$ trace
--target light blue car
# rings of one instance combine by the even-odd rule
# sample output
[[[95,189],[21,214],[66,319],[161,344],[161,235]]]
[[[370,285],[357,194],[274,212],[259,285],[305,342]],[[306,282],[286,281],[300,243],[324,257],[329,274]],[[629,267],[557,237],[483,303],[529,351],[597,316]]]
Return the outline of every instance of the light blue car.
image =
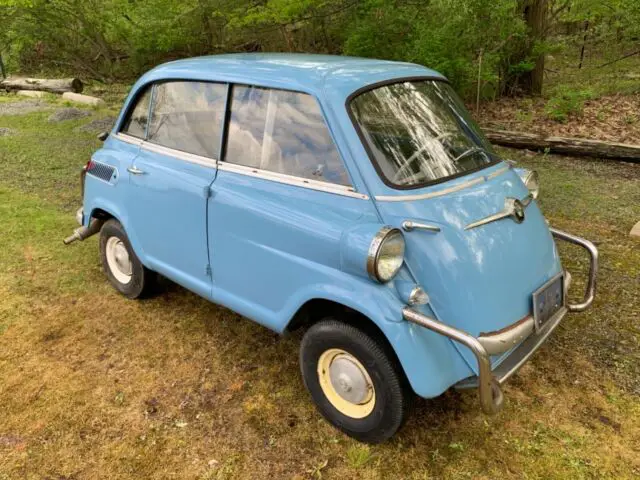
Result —
[[[321,414],[342,431],[363,442],[381,442],[393,435],[406,419],[414,395],[433,398],[451,387],[477,389],[483,411],[495,414],[504,406],[501,385],[531,357],[568,312],[585,311],[594,299],[598,252],[591,242],[549,227],[536,202],[539,187],[536,173],[516,168],[495,153],[443,75],[415,64],[332,56],[269,54],[207,56],[168,63],[149,71],[134,85],[112,132],[101,136],[104,144],[83,169],[83,206],[76,214],[81,225],[64,243],[82,240],[100,231],[100,253],[107,278],[119,292],[132,299],[147,295],[158,273],[211,301],[227,307],[281,334],[304,326],[299,358],[303,380]],[[553,237],[585,247],[591,267],[583,302],[571,305],[566,297],[572,278],[562,266]]]

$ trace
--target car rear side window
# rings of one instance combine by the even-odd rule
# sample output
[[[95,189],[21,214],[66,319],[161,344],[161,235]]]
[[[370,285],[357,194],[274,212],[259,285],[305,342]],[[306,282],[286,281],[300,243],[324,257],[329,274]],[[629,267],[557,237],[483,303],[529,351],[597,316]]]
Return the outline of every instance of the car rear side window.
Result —
[[[151,87],[147,87],[145,91],[137,98],[135,106],[131,109],[122,129],[122,132],[134,137],[143,139],[146,134],[146,129],[148,121],[149,105],[151,94]]]
[[[308,179],[350,186],[348,175],[324,121],[320,108],[314,97],[304,93],[250,86],[237,85],[233,87],[224,162],[231,163]]]
[[[227,88],[226,84],[182,81],[177,81],[158,84],[153,95],[153,104],[147,141],[169,148],[201,156],[212,158],[217,158],[219,154],[220,141],[226,100]]]

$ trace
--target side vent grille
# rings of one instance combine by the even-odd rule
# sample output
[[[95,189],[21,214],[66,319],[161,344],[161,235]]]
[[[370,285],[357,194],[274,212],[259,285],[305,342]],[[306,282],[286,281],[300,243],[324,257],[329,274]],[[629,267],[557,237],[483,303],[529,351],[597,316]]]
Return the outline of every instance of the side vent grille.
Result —
[[[91,161],[87,169],[87,174],[91,175],[100,179],[104,181],[109,182],[115,179],[115,168],[106,164],[101,163],[93,161]]]

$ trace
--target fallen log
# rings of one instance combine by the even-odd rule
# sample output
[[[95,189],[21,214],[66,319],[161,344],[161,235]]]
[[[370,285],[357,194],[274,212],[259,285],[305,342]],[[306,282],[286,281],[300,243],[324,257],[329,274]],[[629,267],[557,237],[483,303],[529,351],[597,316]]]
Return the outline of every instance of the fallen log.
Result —
[[[530,133],[487,129],[483,130],[491,143],[512,148],[524,149],[569,155],[585,156],[623,160],[633,162],[640,162],[640,145],[635,145],[587,139],[539,135]]]
[[[83,83],[78,78],[52,79],[43,79],[14,77],[10,77],[0,81],[0,89],[4,89],[8,91],[13,90],[30,90],[45,91],[53,93],[60,93],[71,92],[80,93],[83,89]]]

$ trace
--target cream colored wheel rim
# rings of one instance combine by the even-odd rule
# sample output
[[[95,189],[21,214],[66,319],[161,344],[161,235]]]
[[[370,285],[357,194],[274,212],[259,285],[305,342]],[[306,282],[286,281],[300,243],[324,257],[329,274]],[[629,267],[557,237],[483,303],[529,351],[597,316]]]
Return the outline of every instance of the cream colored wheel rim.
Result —
[[[108,238],[105,249],[106,257],[108,266],[111,272],[118,282],[122,284],[128,284],[132,278],[132,263],[129,256],[129,253],[124,243],[117,237],[113,236]]]
[[[366,417],[372,412],[375,405],[375,390],[368,372],[358,359],[344,350],[338,349],[328,349],[319,357],[317,370],[320,385],[324,394],[331,404],[341,413],[351,418],[360,419]]]

